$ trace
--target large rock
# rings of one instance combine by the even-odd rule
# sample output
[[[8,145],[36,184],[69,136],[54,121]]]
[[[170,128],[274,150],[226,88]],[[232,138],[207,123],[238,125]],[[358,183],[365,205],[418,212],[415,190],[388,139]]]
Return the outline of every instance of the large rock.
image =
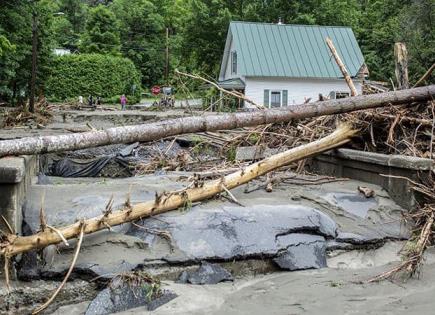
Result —
[[[217,264],[211,264],[206,262],[202,262],[201,266],[197,270],[193,271],[183,271],[178,281],[180,283],[186,283],[202,285],[205,284],[216,284],[220,282],[227,281],[233,281],[232,275],[224,268]]]
[[[326,245],[325,238],[321,236],[305,234],[290,234],[279,238],[279,241],[283,241],[283,237],[288,239],[283,242],[286,244],[292,243],[287,248],[277,255],[277,256],[274,260],[280,268],[293,271],[293,270],[314,269],[323,268],[327,266],[326,259]]]
[[[141,224],[149,230],[164,230],[170,233],[175,247],[174,253],[170,253],[163,259],[173,262],[196,261],[211,259],[227,260],[239,258],[254,257],[274,257],[281,251],[297,244],[311,244],[313,233],[323,240],[336,237],[336,223],[326,215],[315,209],[303,206],[281,205],[272,206],[268,205],[260,205],[248,207],[224,207],[220,209],[207,210],[199,207],[186,213],[173,212],[162,215],[159,220],[145,220]],[[132,227],[128,233],[143,239],[148,243],[152,244],[156,236],[136,227]],[[306,255],[302,251],[296,254]]]
[[[149,312],[177,297],[175,293],[166,290],[162,290],[159,295],[152,295],[152,288],[149,284],[145,284],[136,282],[129,283],[121,278],[116,278],[107,288],[100,292],[97,296],[89,305],[85,315],[97,315],[110,314],[139,307],[145,307]]]

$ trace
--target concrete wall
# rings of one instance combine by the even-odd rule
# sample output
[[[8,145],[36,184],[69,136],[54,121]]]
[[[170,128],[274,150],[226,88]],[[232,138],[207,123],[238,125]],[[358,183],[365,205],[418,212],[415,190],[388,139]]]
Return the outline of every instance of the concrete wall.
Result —
[[[21,233],[22,221],[22,209],[25,199],[28,187],[30,186],[32,178],[37,172],[37,156],[25,156],[23,157],[8,157],[0,159],[0,213],[10,224],[16,233]],[[0,228],[4,231],[8,231],[2,219],[0,221]]]
[[[245,77],[245,82],[246,86],[245,91],[245,96],[252,100],[258,104],[264,104],[264,90],[278,91],[287,90],[288,92],[288,105],[303,104],[306,98],[312,98],[312,102],[318,100],[319,93],[320,93],[327,97],[331,91],[337,91],[350,92],[348,87],[344,80],[336,79],[320,79],[288,78],[271,78],[249,77]],[[354,80],[357,90],[361,93],[361,82]]]
[[[332,176],[349,178],[363,181],[381,186],[388,192],[395,202],[407,209],[413,209],[416,205],[416,196],[411,188],[411,184],[406,179],[400,178],[388,177],[388,175],[406,177],[415,180],[429,175],[429,172],[435,168],[433,160],[400,155],[389,155],[346,149],[339,149],[316,156],[310,159],[309,164],[310,169],[317,173]]]

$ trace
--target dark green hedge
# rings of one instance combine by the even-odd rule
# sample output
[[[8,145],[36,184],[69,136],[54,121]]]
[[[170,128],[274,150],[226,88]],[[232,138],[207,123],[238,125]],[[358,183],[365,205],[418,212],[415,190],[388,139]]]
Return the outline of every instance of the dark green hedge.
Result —
[[[101,96],[103,100],[126,94],[130,104],[139,101],[141,96],[140,79],[140,75],[130,59],[108,55],[92,54],[72,54],[54,58],[51,75],[46,83],[46,93],[49,98],[53,100],[64,100],[72,98],[77,98],[81,94],[86,99],[91,93],[94,97]]]

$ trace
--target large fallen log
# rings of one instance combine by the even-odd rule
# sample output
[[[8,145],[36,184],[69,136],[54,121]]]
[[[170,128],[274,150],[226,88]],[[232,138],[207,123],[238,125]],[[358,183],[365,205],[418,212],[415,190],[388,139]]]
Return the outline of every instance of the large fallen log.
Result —
[[[42,232],[29,236],[6,235],[0,243],[0,254],[5,256],[6,264],[12,256],[31,250],[43,248],[50,245],[60,243],[78,236],[83,227],[84,234],[88,234],[118,225],[172,210],[185,206],[191,203],[210,198],[218,194],[246,183],[271,171],[294,162],[340,146],[348,142],[357,132],[348,125],[341,125],[335,132],[321,139],[272,156],[219,179],[206,182],[202,184],[196,183],[196,187],[174,192],[165,193],[150,201],[133,205],[127,200],[123,209],[113,212],[109,204],[106,211],[103,215],[72,224],[61,228],[41,228]]]
[[[435,96],[435,85],[411,89],[370,95],[357,96],[350,98],[290,106],[280,109],[260,110],[252,112],[233,113],[204,116],[187,117],[140,125],[110,128],[103,130],[56,136],[31,137],[19,139],[0,141],[0,157],[10,155],[23,155],[75,150],[112,144],[154,141],[166,137],[182,134],[209,131],[224,130],[268,124],[273,123],[287,122],[293,119],[299,119],[343,113],[391,105],[398,105],[406,103],[425,101],[431,99]]]

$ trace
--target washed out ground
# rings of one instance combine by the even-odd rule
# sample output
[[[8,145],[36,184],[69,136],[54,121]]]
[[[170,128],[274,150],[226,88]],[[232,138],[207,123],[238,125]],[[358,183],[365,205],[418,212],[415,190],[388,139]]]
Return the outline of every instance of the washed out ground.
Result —
[[[399,314],[411,311],[429,315],[435,304],[429,297],[435,292],[435,253],[429,251],[421,279],[395,283],[387,282],[376,284],[361,283],[392,266],[392,262],[400,260],[399,252],[411,229],[402,222],[404,210],[396,204],[382,188],[357,181],[343,180],[321,184],[311,183],[312,177],[305,177],[302,186],[300,181],[281,183],[269,194],[263,188],[252,190],[265,182],[264,178],[231,191],[240,204],[235,204],[231,197],[225,194],[199,204],[189,204],[175,211],[104,231],[86,237],[71,281],[49,311],[58,314],[84,314],[104,282],[110,281],[115,275],[133,270],[143,270],[162,279],[164,288],[174,292],[179,296],[152,312],[158,314],[312,314],[323,313]],[[192,172],[159,172],[151,175],[122,178],[67,178],[44,176],[35,177],[27,198],[24,213],[27,234],[39,230],[39,208],[43,205],[49,225],[62,226],[80,219],[100,215],[113,194],[114,209],[121,207],[128,197],[132,203],[155,199],[155,193],[181,189],[191,182]],[[8,299],[3,285],[0,290],[0,299],[5,299],[1,311],[13,314],[14,310],[25,313],[44,300],[67,271],[72,257],[73,240],[69,249],[62,245],[48,247],[40,258],[33,254],[22,256],[18,277],[32,282],[16,282]],[[15,138],[31,132],[38,134],[53,134],[89,130],[89,124],[96,128],[158,120],[164,117],[178,117],[191,114],[185,111],[176,110],[160,113],[138,111],[126,112],[61,112],[45,129],[20,129],[2,130],[0,138]],[[234,282],[197,286],[175,282],[183,271],[196,269],[204,260],[219,264],[232,273]],[[367,198],[357,190],[360,185],[374,190],[374,197]],[[145,307],[124,312],[126,314],[148,313]]]

